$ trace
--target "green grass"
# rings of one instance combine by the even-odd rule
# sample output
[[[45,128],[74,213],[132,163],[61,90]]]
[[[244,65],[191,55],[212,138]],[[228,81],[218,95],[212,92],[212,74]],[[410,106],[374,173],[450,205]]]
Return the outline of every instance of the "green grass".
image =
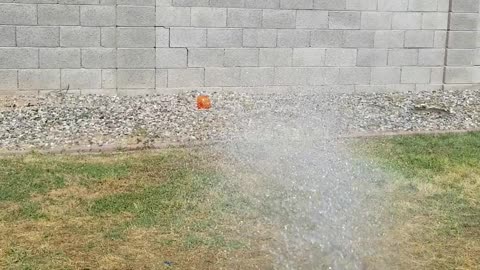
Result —
[[[77,182],[83,185],[93,182],[108,178],[117,178],[126,175],[128,168],[126,164],[107,164],[88,162],[79,158],[45,158],[40,155],[34,155],[27,158],[0,159],[0,197],[0,201],[5,201],[20,202],[29,199],[32,194],[43,194],[51,190],[65,187],[66,183],[66,177],[74,177],[82,180]]]
[[[376,146],[372,145],[373,149],[379,151],[378,156],[384,159],[395,169],[400,170],[407,176],[424,177],[424,180],[429,180],[435,175],[448,171],[453,167],[463,166],[470,167],[477,167],[480,163],[480,133],[468,133],[466,134],[428,136],[406,136],[394,137],[383,140],[376,140]]]
[[[266,270],[271,264],[271,258],[260,249],[271,244],[274,225],[261,223],[261,215],[282,215],[268,208],[268,202],[254,204],[248,195],[274,189],[253,174],[239,170],[238,179],[227,179],[224,173],[232,168],[213,153],[198,151],[203,149],[124,154],[72,156],[31,155],[0,159],[0,269],[165,269],[164,261],[174,261],[173,269],[218,269],[249,269],[255,267]],[[461,135],[419,136],[395,137],[365,141],[359,148],[387,172],[386,180],[378,183],[378,195],[386,205],[384,238],[378,244],[385,248],[381,256],[392,258],[390,269],[475,269],[480,263],[480,133],[470,133]],[[368,262],[373,270],[377,264],[373,258]],[[283,194],[279,191],[275,193],[280,201]]]
[[[163,261],[174,261],[176,269],[183,269],[196,265],[198,269],[210,269],[213,265],[229,265],[228,255],[239,259],[250,249],[249,240],[240,234],[239,220],[244,221],[243,226],[248,226],[253,210],[248,198],[239,192],[237,184],[226,179],[217,165],[218,157],[211,153],[200,154],[185,150],[167,150],[162,152],[84,156],[54,156],[33,154],[21,157],[0,159],[0,269],[164,269]]]
[[[368,141],[361,149],[366,150],[370,157],[392,174],[394,180],[389,182],[385,188],[390,197],[392,205],[389,210],[398,222],[390,228],[391,242],[395,244],[404,257],[399,269],[475,269],[480,263],[480,132],[463,134],[428,136],[402,136]]]

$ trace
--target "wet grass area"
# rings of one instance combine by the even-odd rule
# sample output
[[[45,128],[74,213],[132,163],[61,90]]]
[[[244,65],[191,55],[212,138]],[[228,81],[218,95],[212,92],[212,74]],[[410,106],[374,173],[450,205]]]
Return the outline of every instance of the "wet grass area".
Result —
[[[33,155],[0,159],[0,269],[229,269],[233,266],[247,269],[263,264],[270,265],[270,257],[257,246],[262,242],[242,234],[242,228],[257,226],[255,211],[233,183],[226,183],[223,179],[214,154],[199,154],[191,150],[168,150],[160,152],[87,156],[61,156]]]
[[[480,263],[480,132],[463,134],[428,136],[404,136],[372,140],[364,143],[361,148],[386,171],[392,174],[391,179],[381,185],[380,189],[389,200],[387,216],[392,218],[386,231],[383,241],[390,252],[389,256],[396,258],[391,269],[479,269]]]
[[[288,247],[278,236],[283,229],[282,224],[272,224],[273,216],[287,215],[274,202],[289,203],[283,190],[255,173],[245,170],[216,152],[205,148],[192,148],[96,155],[46,155],[34,154],[0,159],[0,269],[282,269],[270,251],[281,246]],[[370,193],[372,203],[382,204],[384,227],[379,238],[365,244],[378,246],[377,253],[362,259],[365,269],[478,269],[480,262],[480,132],[458,135],[424,136],[408,136],[354,141],[362,159],[369,158],[388,175],[375,183],[375,192]],[[300,251],[305,258],[317,256],[313,249]],[[311,269],[300,264],[295,264],[289,269]],[[333,269],[327,263],[312,269]],[[298,224],[300,229],[310,224]]]

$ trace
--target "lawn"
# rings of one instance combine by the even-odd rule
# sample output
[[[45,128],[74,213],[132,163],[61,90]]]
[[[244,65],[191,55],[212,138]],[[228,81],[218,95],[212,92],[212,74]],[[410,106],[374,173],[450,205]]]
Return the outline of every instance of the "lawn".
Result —
[[[0,269],[207,269],[232,269],[232,264],[246,270],[255,265],[270,264],[268,254],[260,250],[261,241],[252,239],[260,235],[243,235],[242,226],[257,226],[255,211],[234,183],[224,181],[221,170],[216,166],[216,155],[210,154],[207,158],[190,150],[167,150],[160,152],[150,152],[131,154],[60,156],[31,155],[0,160]]]
[[[217,153],[203,148],[93,155],[46,155],[34,154],[0,159],[0,269],[273,269],[275,260],[268,250],[283,243],[276,237],[283,224],[269,224],[264,217],[280,213],[267,208],[268,202],[254,199],[266,189],[273,190],[271,186],[263,187],[259,176],[240,168]],[[385,172],[385,177],[375,184],[370,203],[380,203],[386,207],[382,216],[384,229],[379,240],[373,238],[371,245],[378,245],[377,254],[364,260],[367,269],[479,269],[480,262],[480,132],[460,135],[394,137],[356,141],[361,158],[371,160]],[[389,261],[388,267],[382,267],[380,262]]]
[[[364,143],[361,149],[366,150],[370,157],[391,174],[391,180],[383,184],[379,189],[387,199],[389,206],[385,216],[392,218],[384,236],[384,243],[391,256],[396,258],[390,269],[480,269],[480,133],[469,133],[460,135],[416,136],[404,136],[371,140]]]

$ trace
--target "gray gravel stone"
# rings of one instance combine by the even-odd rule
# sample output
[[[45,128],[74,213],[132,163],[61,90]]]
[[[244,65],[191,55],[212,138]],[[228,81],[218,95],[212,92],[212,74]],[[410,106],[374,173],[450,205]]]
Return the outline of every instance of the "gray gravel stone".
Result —
[[[294,126],[296,121],[311,118],[322,118],[312,126],[312,133],[323,128],[333,130],[337,134],[346,134],[381,131],[458,130],[480,128],[480,90],[407,93],[329,94],[261,94],[224,92],[210,93],[214,107],[206,112],[196,110],[195,98],[199,94],[194,92],[174,95],[157,95],[125,97],[86,95],[66,95],[57,93],[36,97],[0,97],[0,148],[8,150],[66,148],[74,146],[94,146],[115,145],[119,147],[140,144],[147,146],[157,143],[189,143],[227,140],[247,129],[252,121],[276,128],[281,128],[280,123]],[[325,122],[323,127],[317,125]]]

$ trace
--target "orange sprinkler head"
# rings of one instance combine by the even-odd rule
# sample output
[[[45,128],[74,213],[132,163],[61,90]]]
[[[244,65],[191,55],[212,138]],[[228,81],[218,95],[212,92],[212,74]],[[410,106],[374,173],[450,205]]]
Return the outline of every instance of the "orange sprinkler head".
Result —
[[[209,97],[205,95],[201,95],[197,97],[197,108],[200,110],[207,110],[211,108],[211,101]]]

